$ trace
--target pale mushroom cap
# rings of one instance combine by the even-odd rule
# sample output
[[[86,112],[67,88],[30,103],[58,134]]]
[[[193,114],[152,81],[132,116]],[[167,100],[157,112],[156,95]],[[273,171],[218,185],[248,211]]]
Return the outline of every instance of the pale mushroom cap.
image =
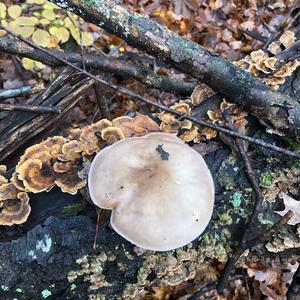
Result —
[[[112,209],[111,224],[118,233],[136,245],[149,250],[166,251],[186,245],[202,233],[206,227],[212,215],[214,199],[214,184],[208,167],[200,154],[185,144],[177,137],[169,134],[159,133],[154,133],[141,137],[124,139],[106,148],[97,154],[92,164],[89,175],[89,189],[92,200],[98,207]]]

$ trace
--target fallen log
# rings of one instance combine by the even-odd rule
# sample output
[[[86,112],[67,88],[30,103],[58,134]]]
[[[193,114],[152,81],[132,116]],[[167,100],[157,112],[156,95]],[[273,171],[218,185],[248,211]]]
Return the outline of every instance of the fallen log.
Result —
[[[282,132],[288,137],[300,139],[300,104],[290,97],[273,90],[244,70],[225,60],[218,55],[193,42],[183,38],[172,32],[166,28],[130,10],[114,1],[99,0],[95,1],[73,0],[50,0],[65,9],[74,12],[88,22],[94,23],[111,33],[115,34],[120,37],[130,45],[144,51],[149,54],[165,62],[169,63],[181,71],[190,75],[207,84],[215,91],[225,96],[231,101],[244,107],[250,111],[265,123]]]
[[[3,120],[0,124],[0,161],[3,161],[20,148],[28,141],[53,125],[75,106],[80,99],[80,96],[93,84],[93,80],[84,76],[69,68],[65,68],[49,86],[43,91],[38,94],[27,99],[25,103],[29,105],[50,106],[54,108],[59,108],[60,112],[59,114],[47,113],[25,112],[10,112],[5,121]]]

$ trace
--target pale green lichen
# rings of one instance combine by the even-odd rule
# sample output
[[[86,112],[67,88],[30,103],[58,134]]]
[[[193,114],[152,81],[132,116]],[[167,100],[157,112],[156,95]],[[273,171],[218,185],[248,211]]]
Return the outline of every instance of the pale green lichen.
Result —
[[[51,237],[47,234],[46,233],[42,240],[37,240],[36,245],[36,250],[40,250],[45,253],[48,253],[50,250],[52,245],[52,241]]]
[[[231,201],[231,205],[232,204],[234,208],[240,207],[242,199],[242,194],[238,192],[235,192],[232,197]]]
[[[41,294],[44,299],[45,299],[51,296],[52,294],[50,290],[46,289],[42,291]]]
[[[9,287],[5,285],[1,285],[1,289],[4,291],[9,291]]]
[[[28,253],[29,256],[33,258],[31,259],[36,259],[37,258],[34,251],[32,250],[31,249]]]
[[[16,292],[18,293],[22,293],[24,291],[20,288],[16,288]]]
[[[266,218],[263,213],[259,213],[257,218],[260,223],[266,225],[273,225],[274,223],[274,222]]]

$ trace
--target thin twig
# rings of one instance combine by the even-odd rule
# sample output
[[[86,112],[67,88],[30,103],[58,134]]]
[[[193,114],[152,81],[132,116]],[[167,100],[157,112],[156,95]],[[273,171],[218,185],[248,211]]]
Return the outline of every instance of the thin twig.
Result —
[[[16,88],[8,89],[4,89],[0,90],[0,100],[11,98],[19,97],[22,96],[26,96],[34,94],[39,92],[44,89],[44,85],[42,84],[38,84],[34,85],[28,85]]]
[[[100,212],[98,209],[97,214],[96,228],[95,233],[93,246],[93,250],[96,251],[97,247],[97,241],[99,229],[100,216]]]
[[[80,26],[80,19],[78,16],[78,22],[77,22],[80,38],[80,43],[81,53],[82,63],[82,67],[85,71],[86,69],[85,60],[84,53],[84,49],[82,41],[82,32]]]
[[[61,113],[61,109],[57,107],[45,106],[41,106],[22,104],[0,104],[0,110],[7,111],[22,111],[26,112],[43,113],[54,113],[58,114]]]
[[[209,284],[202,288],[191,296],[191,297],[188,298],[188,300],[197,300],[206,293],[216,289],[216,283],[212,283],[210,284]]]
[[[158,104],[147,99],[121,86],[111,83],[109,83],[82,69],[73,64],[68,61],[53,54],[48,52],[47,50],[28,40],[14,33],[6,27],[0,24],[0,28],[6,31],[10,34],[34,48],[38,49],[43,52],[53,57],[74,69],[91,78],[95,81],[118,91],[119,92],[124,94],[135,99],[154,106],[178,116],[188,120],[198,125],[201,125],[224,133],[229,135],[255,144],[263,147],[268,148],[284,155],[296,158],[300,158],[300,154],[296,153],[274,145],[267,143],[262,140],[257,139],[241,134],[218,125],[209,123],[202,120],[197,119],[185,114],[169,108],[166,106]]]
[[[253,38],[257,40],[265,43],[266,41],[267,43],[268,38],[265,37],[253,31],[246,30],[240,29],[240,32]]]

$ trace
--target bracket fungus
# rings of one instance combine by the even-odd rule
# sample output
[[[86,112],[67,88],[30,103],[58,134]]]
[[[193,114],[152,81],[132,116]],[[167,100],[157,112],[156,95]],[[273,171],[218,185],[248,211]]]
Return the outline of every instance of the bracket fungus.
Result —
[[[111,224],[115,231],[137,246],[150,250],[161,251],[171,250],[188,244],[201,234],[208,224],[212,214],[214,199],[214,186],[211,174],[202,156],[174,135],[163,133],[150,133],[142,137],[125,138],[102,150],[94,157],[89,174],[88,181],[90,195],[95,205],[101,208],[112,210]]]

